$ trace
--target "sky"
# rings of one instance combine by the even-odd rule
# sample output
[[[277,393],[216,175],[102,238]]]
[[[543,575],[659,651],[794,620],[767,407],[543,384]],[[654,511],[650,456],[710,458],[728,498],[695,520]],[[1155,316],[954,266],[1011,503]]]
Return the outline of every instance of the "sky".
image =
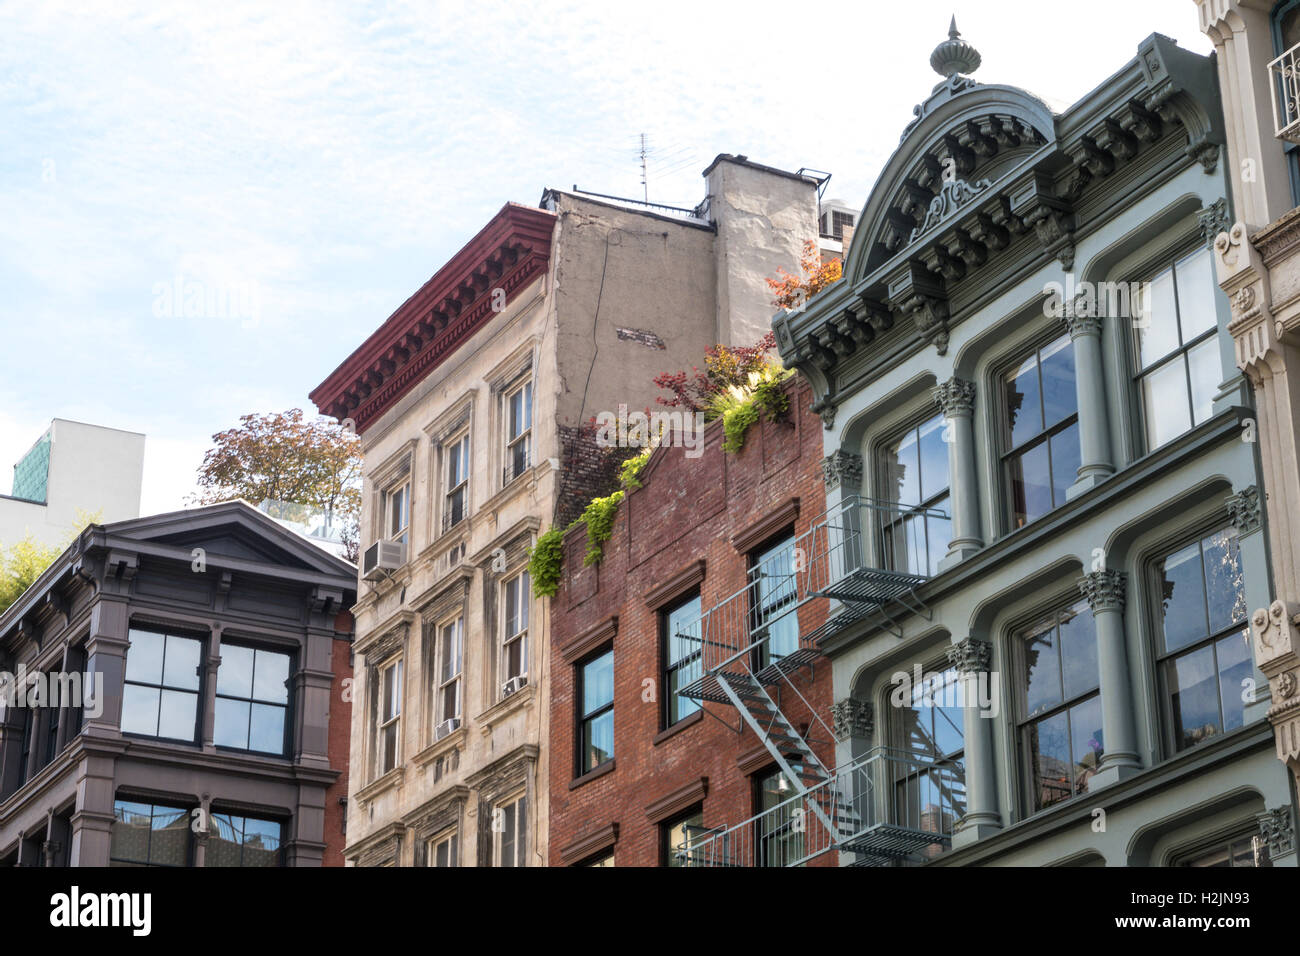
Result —
[[[8,493],[12,467],[55,416],[146,433],[143,514],[182,507],[212,435],[247,413],[311,407],[306,395],[508,201],[537,204],[545,187],[574,187],[621,196],[641,196],[640,136],[647,136],[649,199],[689,207],[703,199],[702,171],[718,153],[744,154],[765,165],[830,171],[826,195],[860,207],[917,105],[938,81],[927,62],[955,12],[960,32],[984,57],[975,79],[1026,87],[1059,109],[1077,100],[1132,59],[1142,38],[1159,31],[1198,53],[1210,53],[1192,0],[977,0],[802,4],[765,2],[617,3],[430,0],[426,2],[112,3],[0,2],[0,493]]]

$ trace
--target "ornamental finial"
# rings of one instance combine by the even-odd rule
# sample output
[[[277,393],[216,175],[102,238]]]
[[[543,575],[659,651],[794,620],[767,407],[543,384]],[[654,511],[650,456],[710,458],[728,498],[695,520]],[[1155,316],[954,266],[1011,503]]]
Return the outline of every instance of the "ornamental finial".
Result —
[[[950,22],[949,39],[939,44],[932,53],[930,60],[931,67],[940,75],[947,79],[955,75],[973,73],[981,64],[981,56],[973,46],[961,39],[961,35],[957,28],[954,14]]]

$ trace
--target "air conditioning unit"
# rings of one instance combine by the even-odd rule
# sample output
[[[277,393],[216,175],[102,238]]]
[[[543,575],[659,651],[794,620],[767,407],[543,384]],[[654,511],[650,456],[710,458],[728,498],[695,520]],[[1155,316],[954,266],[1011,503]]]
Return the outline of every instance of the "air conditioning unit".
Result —
[[[439,741],[457,730],[461,725],[461,720],[458,718],[450,718],[439,723],[435,730],[435,741]]]
[[[528,676],[526,673],[511,678],[502,684],[502,696],[507,697],[520,690],[527,685]]]
[[[374,543],[364,552],[362,560],[362,577],[367,581],[386,576],[386,572],[390,572],[399,568],[406,562],[406,543],[399,541],[380,541]]]

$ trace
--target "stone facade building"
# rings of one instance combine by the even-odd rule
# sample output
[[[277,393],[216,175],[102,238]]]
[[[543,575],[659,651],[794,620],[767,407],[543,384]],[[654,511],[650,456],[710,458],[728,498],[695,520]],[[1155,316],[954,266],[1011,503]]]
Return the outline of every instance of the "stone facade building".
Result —
[[[1252,384],[1257,414],[1253,429],[1265,473],[1260,497],[1275,578],[1273,590],[1252,605],[1256,663],[1270,680],[1274,703],[1267,716],[1274,726],[1277,757],[1300,776],[1300,696],[1296,692],[1300,661],[1300,460],[1297,456],[1297,426],[1300,416],[1296,377],[1300,370],[1300,202],[1300,75],[1295,70],[1300,52],[1300,5],[1292,0],[1198,0],[1201,26],[1215,44],[1224,111],[1232,217],[1222,217],[1214,247],[1219,284],[1232,304],[1230,331],[1236,341],[1236,363]]]
[[[842,513],[843,557],[822,592],[841,596],[816,645],[831,661],[836,706],[864,716],[837,748],[840,800],[853,806],[859,831],[842,842],[841,860],[862,863],[1140,865],[1294,865],[1291,779],[1273,756],[1268,683],[1252,656],[1248,609],[1266,606],[1275,592],[1260,508],[1263,477],[1248,436],[1258,412],[1234,352],[1229,302],[1214,283],[1212,243],[1234,207],[1215,63],[1155,34],[1139,44],[1138,55],[1083,99],[1059,114],[1024,89],[973,81],[981,57],[954,29],[930,60],[942,80],[920,106],[869,197],[852,237],[843,279],[797,313],[775,319],[779,351],[813,384],[825,428],[829,507]]]
[[[21,866],[342,866],[343,806],[347,792],[351,617],[347,610],[355,599],[355,568],[280,526],[241,500],[182,512],[89,526],[0,619],[0,670],[8,677],[0,708],[0,863]]]
[[[707,170],[708,199],[694,210],[677,210],[548,189],[539,208],[508,204],[311,394],[321,412],[355,423],[365,458],[361,531],[363,584],[356,609],[358,704],[354,714],[348,860],[357,865],[545,865],[548,858],[548,726],[550,645],[548,601],[534,597],[527,571],[528,551],[554,520],[566,522],[613,475],[603,456],[582,438],[582,425],[599,414],[654,405],[654,374],[691,367],[711,344],[752,344],[769,326],[771,293],[761,279],[796,264],[803,241],[817,236],[816,180],[723,155]]]
[[[771,696],[751,698],[756,713],[736,708],[726,695],[691,686],[702,677],[702,638],[715,636],[702,615],[720,604],[737,613],[745,634],[742,656],[728,666],[737,673],[762,672],[759,655],[771,655],[767,633],[785,626],[777,620],[789,597],[779,583],[793,564],[792,549],[823,516],[822,431],[807,384],[795,378],[786,386],[791,408],[783,419],[751,425],[739,453],[724,452],[722,421],[708,425],[703,455],[691,457],[680,446],[656,449],[620,506],[600,563],[585,567],[586,527],[579,524],[565,535],[562,585],[552,602],[551,713],[551,865],[677,866],[686,865],[779,865],[808,859],[822,865],[836,862],[830,846],[794,829],[802,808],[791,807],[792,775],[806,741],[819,765],[834,765],[834,736],[830,723],[830,669],[803,663],[777,674]],[[798,741],[766,732],[776,700]],[[752,835],[748,820],[780,806],[766,831]]]

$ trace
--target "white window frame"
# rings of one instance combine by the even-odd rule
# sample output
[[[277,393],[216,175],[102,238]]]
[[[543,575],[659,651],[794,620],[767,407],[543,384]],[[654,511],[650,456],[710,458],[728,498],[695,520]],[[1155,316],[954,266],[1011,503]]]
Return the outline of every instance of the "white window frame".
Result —
[[[530,377],[504,392],[504,433],[505,461],[503,486],[507,485],[527,471],[533,465],[532,429],[535,397],[533,389],[533,381]],[[511,433],[514,424],[512,412],[514,399],[522,394],[523,398],[524,417],[526,424],[516,433]],[[515,448],[521,444],[524,448],[522,467],[516,472],[513,467]]]
[[[438,626],[438,634],[435,683],[437,698],[435,711],[438,724],[454,718],[461,718],[464,706],[463,696],[464,638],[464,614],[458,615]],[[453,675],[448,677],[445,671],[446,654],[451,640],[456,642],[456,667]],[[456,705],[454,713],[447,713],[445,705],[446,690],[455,684]]]
[[[377,668],[378,719],[376,726],[376,778],[381,777],[402,764],[402,737],[401,728],[403,685],[403,660],[399,657]],[[391,727],[394,738],[393,766],[384,768],[384,738]],[[391,699],[386,699],[388,673],[393,673],[393,693]]]
[[[518,791],[494,803],[493,811],[493,867],[509,866],[518,867],[526,866],[528,858],[528,803],[526,791]],[[514,807],[513,822],[514,862],[504,863],[506,829],[497,830],[495,824],[499,813],[504,826],[506,813],[508,807]],[[523,811],[521,820],[520,808],[522,805]]]
[[[469,429],[465,428],[444,444],[444,466],[443,473],[445,490],[443,503],[444,513],[442,530],[446,532],[469,517],[470,491],[470,456],[471,450]],[[461,494],[461,516],[459,520],[453,520],[453,500],[457,493]],[[452,480],[452,465],[458,462],[462,467],[460,481],[453,485]]]
[[[446,868],[454,868],[459,867],[459,841],[457,828],[453,827],[439,833],[425,842],[425,865],[429,868],[445,868],[437,863],[438,850],[444,846],[448,847]]]
[[[411,518],[411,480],[409,474],[388,488],[383,495],[383,532],[381,537],[384,541],[409,543]],[[402,524],[395,527],[394,501],[401,495],[402,508],[401,515]]]
[[[500,651],[501,655],[499,671],[501,685],[517,676],[523,676],[529,674],[529,649],[528,642],[531,607],[531,581],[527,569],[523,568],[504,582],[502,586],[502,615]],[[509,652],[511,645],[521,641],[520,668],[516,674],[508,673]],[[523,625],[513,633],[509,633],[511,610],[515,612],[515,620]],[[511,585],[515,585],[515,606],[511,608]]]

